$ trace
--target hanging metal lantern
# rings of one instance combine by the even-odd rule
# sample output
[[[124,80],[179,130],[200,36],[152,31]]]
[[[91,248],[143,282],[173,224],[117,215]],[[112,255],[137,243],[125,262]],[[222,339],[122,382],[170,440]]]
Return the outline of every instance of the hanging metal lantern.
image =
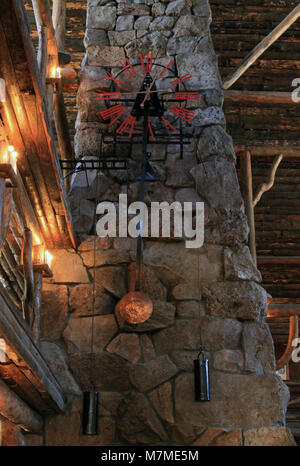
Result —
[[[194,360],[194,370],[195,392],[195,402],[201,402],[210,401],[210,391],[209,368],[209,361],[205,357],[201,346],[200,351],[196,360]]]
[[[88,391],[84,392],[83,399],[83,435],[98,435],[98,391]]]

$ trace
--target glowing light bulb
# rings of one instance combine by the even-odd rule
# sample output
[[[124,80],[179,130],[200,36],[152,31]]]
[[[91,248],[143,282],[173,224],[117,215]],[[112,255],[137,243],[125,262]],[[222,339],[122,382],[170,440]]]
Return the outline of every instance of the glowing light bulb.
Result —
[[[12,151],[14,152],[11,152],[10,162],[12,166],[14,171],[16,172],[17,168],[16,162],[17,162],[18,153],[16,151]]]
[[[51,268],[51,264],[53,259],[53,257],[46,249],[45,254],[45,262],[49,267],[50,268]]]
[[[34,241],[36,245],[40,245],[41,243],[40,239],[34,232],[33,235]]]
[[[8,151],[11,152],[15,151],[14,150],[14,146],[10,145],[8,147]]]

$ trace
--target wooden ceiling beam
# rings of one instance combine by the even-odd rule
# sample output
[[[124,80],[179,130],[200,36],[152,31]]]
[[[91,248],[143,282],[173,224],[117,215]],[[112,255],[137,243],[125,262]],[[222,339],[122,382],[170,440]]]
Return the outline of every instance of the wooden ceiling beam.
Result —
[[[267,104],[292,104],[297,105],[297,103],[292,101],[292,93],[290,92],[251,91],[244,90],[228,90],[223,93],[226,103],[244,103]]]
[[[268,318],[285,317],[296,316],[300,316],[300,304],[270,304],[268,307]]]
[[[274,144],[272,145],[267,143],[258,145],[257,142],[253,144],[249,141],[244,143],[241,141],[234,141],[234,148],[236,153],[242,152],[248,149],[251,153],[252,157],[265,157],[274,156],[278,154],[282,154],[284,158],[300,158],[300,145],[288,145],[288,140],[286,145],[278,144],[279,145]]]
[[[298,4],[284,20],[268,35],[247,55],[238,68],[225,78],[223,82],[223,88],[227,90],[234,84],[271,45],[296,21],[300,16],[300,4]]]
[[[300,265],[300,256],[258,256],[258,265]]]

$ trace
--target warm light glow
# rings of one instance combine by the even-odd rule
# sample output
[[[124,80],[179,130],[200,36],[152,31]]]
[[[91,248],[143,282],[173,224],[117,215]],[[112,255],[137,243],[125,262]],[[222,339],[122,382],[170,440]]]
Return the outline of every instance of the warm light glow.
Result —
[[[16,172],[17,168],[16,162],[17,162],[18,153],[16,151],[12,151],[14,152],[11,152],[10,163],[12,166],[15,172]]]
[[[45,261],[46,263],[49,267],[51,270],[51,265],[53,258],[53,256],[49,253],[50,252],[46,250],[45,253]]]
[[[36,245],[40,245],[41,243],[41,241],[39,237],[34,232],[33,235],[34,242]]]
[[[14,146],[10,145],[7,147],[4,143],[5,149],[4,151],[2,148],[0,155],[0,162],[6,164],[8,164],[12,165],[13,168],[16,173],[17,168],[16,163],[16,162],[18,155],[18,153],[14,150]]]
[[[32,249],[32,257],[33,265],[37,265],[44,264],[45,262],[45,248],[43,244],[37,244],[39,245],[34,245]]]
[[[52,68],[51,75],[52,78],[61,78],[61,70],[58,66],[58,68]]]

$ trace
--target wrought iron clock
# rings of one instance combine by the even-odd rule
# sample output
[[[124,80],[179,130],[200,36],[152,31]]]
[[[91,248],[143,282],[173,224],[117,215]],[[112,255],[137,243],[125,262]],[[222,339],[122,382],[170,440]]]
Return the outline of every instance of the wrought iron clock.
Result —
[[[196,108],[200,93],[193,91],[186,91],[185,82],[192,78],[190,73],[179,76],[172,70],[175,64],[172,58],[164,65],[155,62],[151,51],[144,56],[140,54],[139,59],[132,62],[127,58],[120,61],[121,71],[114,75],[108,71],[104,77],[110,82],[109,91],[99,90],[97,99],[105,103],[106,108],[100,112],[101,119],[107,124],[109,135],[103,139],[104,144],[133,144],[142,144],[141,157],[141,167],[139,201],[144,201],[145,181],[154,181],[155,177],[148,162],[152,154],[148,152],[148,145],[155,144],[179,144],[181,159],[183,155],[183,146],[190,142],[191,133],[186,131],[194,116],[194,112],[191,107]],[[140,233],[137,244],[137,260],[138,272],[137,289],[139,290],[141,280],[142,258],[142,236]]]

